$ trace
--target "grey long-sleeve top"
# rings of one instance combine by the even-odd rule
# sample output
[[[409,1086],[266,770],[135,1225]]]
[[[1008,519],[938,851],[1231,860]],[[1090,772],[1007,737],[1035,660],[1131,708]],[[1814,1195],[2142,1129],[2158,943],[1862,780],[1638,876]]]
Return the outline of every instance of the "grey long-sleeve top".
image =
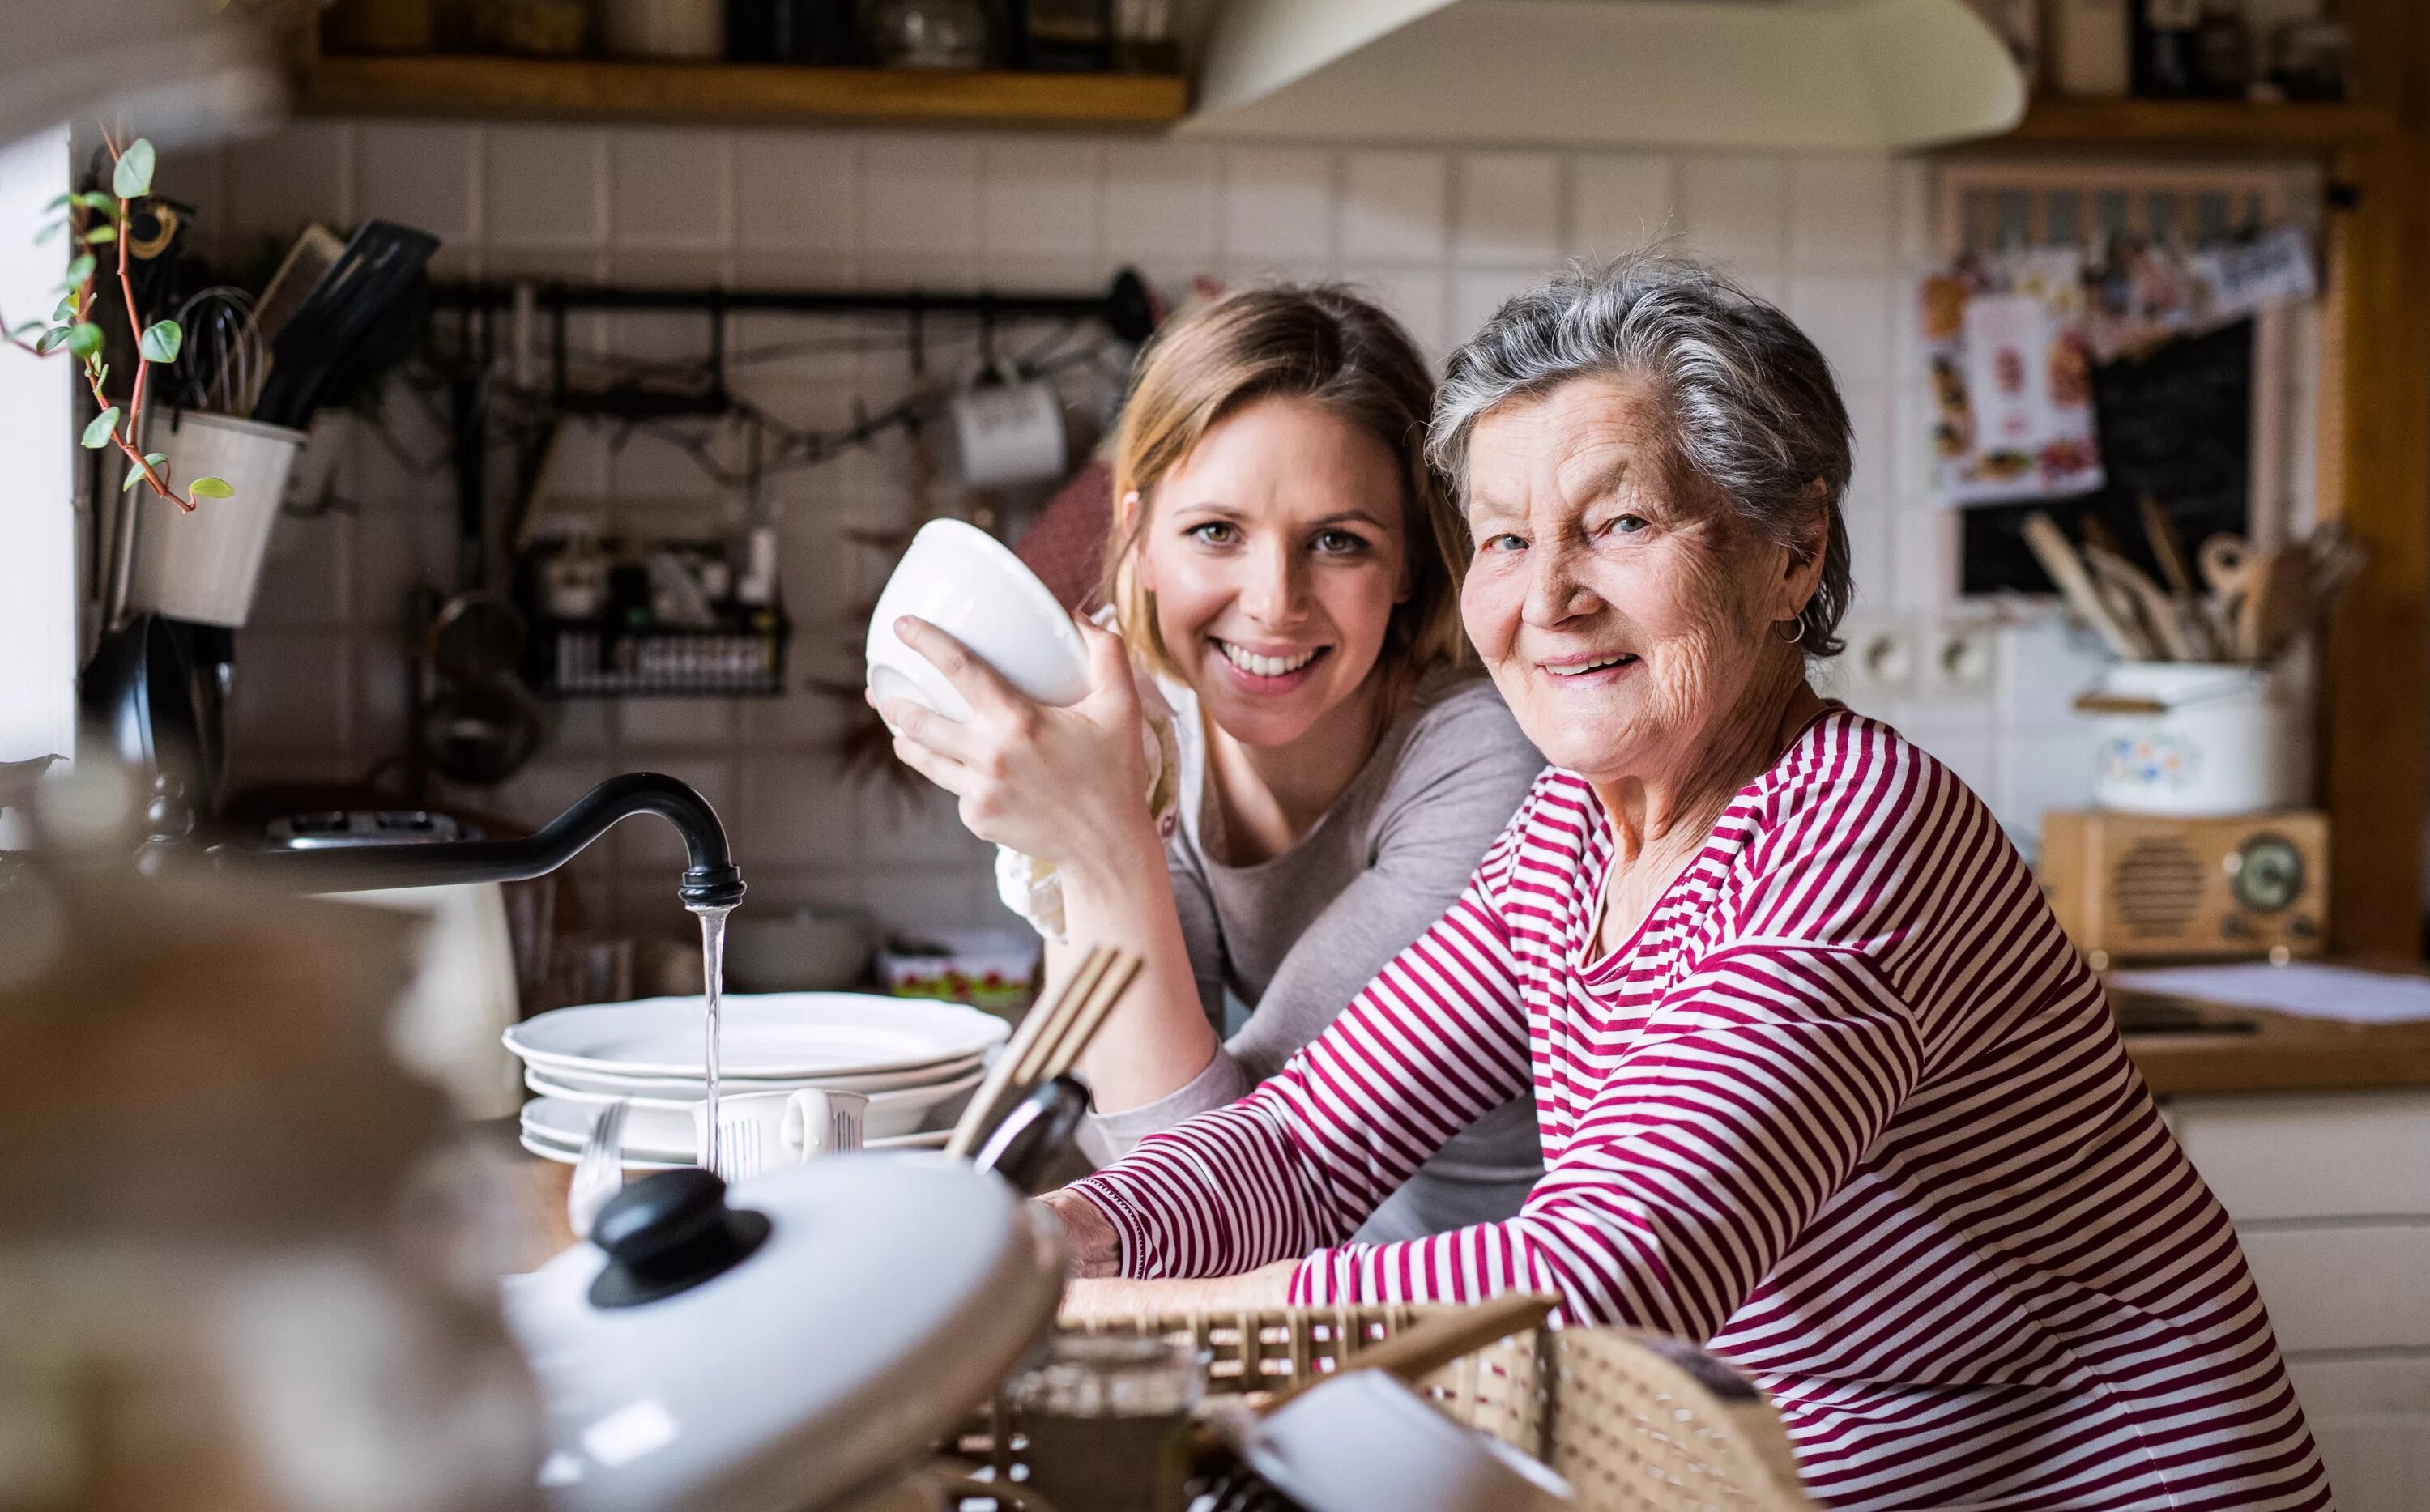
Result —
[[[1473,673],[1442,668],[1425,677],[1359,773],[1307,834],[1288,852],[1252,866],[1224,863],[1220,806],[1207,802],[1203,724],[1187,689],[1163,688],[1175,711],[1180,758],[1181,822],[1167,845],[1168,865],[1201,1003],[1220,1038],[1226,1033],[1226,992],[1249,1011],[1197,1078],[1154,1104],[1091,1118],[1088,1146],[1100,1160],[1120,1156],[1146,1136],[1238,1099],[1327,1026],[1386,963],[1447,911],[1544,766],[1489,680]],[[1448,1144],[1375,1213],[1358,1238],[1380,1242],[1411,1238],[1514,1215],[1542,1169],[1531,1096],[1496,1107]]]

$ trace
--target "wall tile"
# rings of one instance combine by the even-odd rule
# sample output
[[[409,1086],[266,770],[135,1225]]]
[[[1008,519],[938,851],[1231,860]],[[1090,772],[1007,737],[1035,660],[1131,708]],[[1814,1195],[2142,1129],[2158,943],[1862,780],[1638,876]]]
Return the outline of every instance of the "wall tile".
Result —
[[[230,148],[225,156],[226,237],[233,239],[233,251],[250,251],[253,241],[266,236],[287,242],[307,224],[318,222],[339,230],[355,218],[352,191],[352,127],[342,122],[291,122],[272,136]]]
[[[1794,322],[1821,347],[1842,385],[1879,383],[1891,373],[1892,316],[1887,281],[1879,276],[1800,272],[1789,276],[1787,308]]]
[[[596,245],[605,235],[605,133],[593,127],[492,125],[485,131],[482,234],[490,244],[557,248]]]
[[[1335,158],[1331,153],[1315,149],[1234,148],[1224,154],[1223,194],[1223,248],[1228,259],[1325,259],[1331,256]]]
[[[1442,154],[1423,151],[1358,150],[1344,154],[1342,172],[1340,249],[1346,262],[1425,262],[1440,258],[1448,241],[1449,161]]]
[[[1451,341],[1457,344],[1475,333],[1506,299],[1534,288],[1542,282],[1546,270],[1515,268],[1480,270],[1463,269],[1453,276],[1451,309]]]
[[[2038,838],[2044,814],[2055,811],[2082,809],[2090,806],[2095,757],[2094,739],[2089,724],[2042,732],[2003,731],[2000,739],[2003,756],[2000,789],[1989,798],[2002,823],[2012,835]]]
[[[1680,217],[1684,252],[1723,263],[1733,272],[1750,277],[1775,274],[1785,262],[1787,254],[1787,172],[1782,158],[1698,155],[1681,158],[1679,168]]]
[[[720,248],[731,241],[731,143],[724,132],[693,128],[624,128],[608,134],[608,224],[612,240],[620,246],[703,249]]]
[[[1568,250],[1573,256],[1599,261],[1656,244],[1680,232],[1674,160],[1666,157],[1633,154],[1589,154],[1572,159]]]
[[[1341,280],[1374,301],[1403,323],[1431,361],[1439,363],[1453,344],[1448,321],[1448,278],[1438,269],[1380,266],[1372,267],[1354,264],[1343,269]]]
[[[1892,516],[1890,553],[1893,593],[1881,606],[1906,613],[1937,613],[1956,600],[1955,517],[1935,507],[1903,507]]]
[[[2002,627],[1994,716],[2004,728],[2025,729],[2072,723],[2077,720],[2072,704],[2111,663],[2089,632],[2079,632],[2054,611]]]
[[[859,861],[858,815],[865,803],[862,791],[843,778],[831,756],[801,753],[786,756],[759,756],[741,761],[741,794],[734,825],[739,862],[747,872],[759,865],[852,868]]]
[[[909,793],[890,789],[880,795],[873,794],[866,803],[860,825],[864,853],[874,859],[882,856],[900,862],[970,864],[991,864],[992,850],[969,834],[960,822],[953,796],[925,784]]]
[[[344,640],[322,634],[244,631],[238,636],[237,668],[226,715],[227,737],[231,752],[258,753],[276,760],[293,756],[325,756],[344,754],[351,719],[351,671]]]
[[[258,582],[253,614],[249,623],[264,629],[288,630],[342,628],[346,622],[347,567],[351,555],[346,517],[333,512],[310,518],[282,515],[274,524]]]
[[[687,695],[660,697],[628,697],[613,700],[615,739],[623,746],[636,750],[701,750],[721,748],[730,743],[733,726],[732,700]]]
[[[1098,147],[1089,141],[1057,139],[1009,139],[990,143],[984,153],[981,185],[981,241],[992,265],[1000,257],[1093,260],[1099,246]]]
[[[982,910],[971,866],[957,867],[869,869],[859,878],[861,899],[884,931],[915,933],[926,929],[979,926],[993,922]]]
[[[784,247],[828,254],[848,253],[859,244],[860,181],[857,140],[842,134],[797,131],[737,132],[733,145],[735,241],[743,247]]]
[[[1789,238],[1791,261],[1800,269],[1856,273],[1879,276],[1889,267],[1895,225],[1889,159],[1878,157],[1818,157],[1794,159],[1789,166]]]
[[[1557,262],[1562,250],[1560,159],[1546,153],[1491,152],[1459,154],[1456,163],[1456,256],[1463,263],[1518,264],[1542,273]]]
[[[867,252],[905,254],[938,261],[974,257],[979,247],[978,225],[979,152],[974,140],[925,136],[871,138],[862,148],[862,246]]]
[[[475,220],[479,128],[463,125],[367,121],[359,125],[355,156],[356,208],[361,217],[385,219],[424,229],[450,242],[478,235]]]
[[[1119,255],[1146,258],[1178,258],[1194,270],[1213,263],[1220,241],[1219,193],[1220,159],[1216,149],[1194,144],[1118,142],[1105,146],[1103,158],[1103,231],[1106,247]]]

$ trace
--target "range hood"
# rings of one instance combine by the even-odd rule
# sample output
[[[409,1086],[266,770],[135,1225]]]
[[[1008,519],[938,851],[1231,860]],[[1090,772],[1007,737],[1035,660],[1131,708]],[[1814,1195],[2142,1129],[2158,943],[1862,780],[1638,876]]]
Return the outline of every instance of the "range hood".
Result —
[[[2026,106],[2026,82],[2006,47],[1962,0],[1229,0],[1210,18],[1195,108],[1182,134],[1225,137],[1869,151],[1911,149],[2006,132]]]

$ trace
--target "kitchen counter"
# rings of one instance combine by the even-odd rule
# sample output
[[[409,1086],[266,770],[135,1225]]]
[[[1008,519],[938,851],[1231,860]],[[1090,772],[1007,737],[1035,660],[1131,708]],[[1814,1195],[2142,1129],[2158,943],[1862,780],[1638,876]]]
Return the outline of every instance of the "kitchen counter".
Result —
[[[2113,989],[2112,1003],[2121,1019],[2129,1053],[2156,1095],[2344,1090],[2430,1087],[2430,1022],[2394,1024],[2354,1024]]]

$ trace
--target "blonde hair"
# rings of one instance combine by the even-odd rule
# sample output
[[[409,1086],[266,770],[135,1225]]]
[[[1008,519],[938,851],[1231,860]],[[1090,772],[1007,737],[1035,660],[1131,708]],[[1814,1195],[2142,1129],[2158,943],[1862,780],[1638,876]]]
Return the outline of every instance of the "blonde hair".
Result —
[[[1435,383],[1408,332],[1380,308],[1337,287],[1267,287],[1232,293],[1167,323],[1139,356],[1117,437],[1113,489],[1117,505],[1102,568],[1102,591],[1126,641],[1159,673],[1181,676],[1157,630],[1154,595],[1139,580],[1134,561],[1161,480],[1222,421],[1257,400],[1277,397],[1310,400],[1381,441],[1397,465],[1403,484],[1407,596],[1393,608],[1377,665],[1389,676],[1411,675],[1438,662],[1460,660],[1467,649],[1456,599],[1472,549],[1465,524],[1424,451]]]

